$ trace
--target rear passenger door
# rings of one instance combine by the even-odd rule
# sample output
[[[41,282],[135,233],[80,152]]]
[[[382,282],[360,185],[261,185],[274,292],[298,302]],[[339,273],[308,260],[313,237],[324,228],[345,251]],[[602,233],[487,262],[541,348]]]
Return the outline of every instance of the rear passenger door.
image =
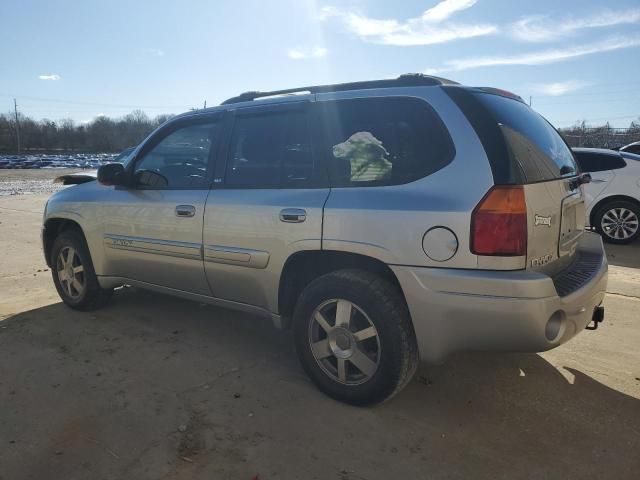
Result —
[[[313,153],[313,121],[310,115],[310,102],[295,101],[284,104],[242,108],[233,113],[227,141],[223,154],[224,161],[217,164],[214,184],[206,203],[203,237],[205,272],[214,295],[221,299],[250,305],[277,313],[277,296],[280,274],[287,258],[295,252],[303,250],[320,250],[321,243],[323,207],[329,193],[325,171]]]

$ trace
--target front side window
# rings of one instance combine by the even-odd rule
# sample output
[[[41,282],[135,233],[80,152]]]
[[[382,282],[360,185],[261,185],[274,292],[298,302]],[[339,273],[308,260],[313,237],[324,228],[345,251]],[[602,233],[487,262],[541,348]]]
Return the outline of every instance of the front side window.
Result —
[[[325,154],[330,159],[331,181],[333,186],[345,186],[390,185],[407,183],[426,176],[444,167],[453,159],[454,149],[448,133],[437,115],[421,100],[409,98],[371,98],[350,100],[328,101],[320,104],[321,118],[327,137]]]
[[[135,164],[134,175],[138,184],[143,187],[164,188],[184,188],[188,187],[203,188],[208,186],[207,175],[209,168],[209,155],[217,133],[218,127],[216,122],[194,124],[182,127],[167,135],[148,151]]]
[[[302,110],[285,112],[257,113],[246,115],[239,115],[236,119],[232,135],[226,175],[226,184],[232,186],[274,188],[308,184],[312,177],[314,168],[306,113]]]

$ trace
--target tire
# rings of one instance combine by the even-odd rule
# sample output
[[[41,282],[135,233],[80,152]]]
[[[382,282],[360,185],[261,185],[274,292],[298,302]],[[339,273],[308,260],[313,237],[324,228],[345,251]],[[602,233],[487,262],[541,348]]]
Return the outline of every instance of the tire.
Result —
[[[418,366],[418,349],[407,306],[398,289],[377,275],[359,270],[341,270],[324,275],[314,280],[305,288],[297,302],[293,318],[294,339],[298,356],[304,370],[319,389],[332,398],[353,405],[371,405],[390,399],[410,381]]]
[[[82,234],[76,230],[67,230],[58,235],[53,244],[51,252],[52,277],[59,295],[64,303],[74,309],[84,311],[100,308],[108,301],[112,294],[113,289],[102,289],[99,285],[85,240]]]
[[[622,200],[607,202],[597,210],[594,217],[595,228],[605,241],[614,244],[627,244],[636,240],[640,234],[640,207],[636,204],[632,202]]]

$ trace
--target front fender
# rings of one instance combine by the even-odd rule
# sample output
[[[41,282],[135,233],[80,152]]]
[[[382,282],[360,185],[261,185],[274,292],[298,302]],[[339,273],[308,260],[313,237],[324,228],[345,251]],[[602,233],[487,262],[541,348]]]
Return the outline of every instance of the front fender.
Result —
[[[59,231],[51,232],[47,231],[48,225],[60,225],[60,221],[74,222],[81,230],[86,241],[96,274],[100,275],[103,270],[104,256],[104,248],[102,244],[102,232],[95,209],[95,203],[86,199],[87,196],[91,196],[89,189],[83,188],[94,184],[84,184],[62,190],[51,197],[47,205],[43,222],[43,244],[46,249],[47,244],[45,240],[49,238],[51,243]]]

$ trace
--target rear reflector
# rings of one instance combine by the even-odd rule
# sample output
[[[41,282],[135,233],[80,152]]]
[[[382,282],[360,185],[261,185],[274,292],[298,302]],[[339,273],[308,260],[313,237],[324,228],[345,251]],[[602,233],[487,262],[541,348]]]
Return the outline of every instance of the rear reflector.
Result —
[[[477,255],[502,256],[521,256],[526,255],[527,241],[527,212],[523,186],[493,186],[474,209],[471,221],[471,252]]]

